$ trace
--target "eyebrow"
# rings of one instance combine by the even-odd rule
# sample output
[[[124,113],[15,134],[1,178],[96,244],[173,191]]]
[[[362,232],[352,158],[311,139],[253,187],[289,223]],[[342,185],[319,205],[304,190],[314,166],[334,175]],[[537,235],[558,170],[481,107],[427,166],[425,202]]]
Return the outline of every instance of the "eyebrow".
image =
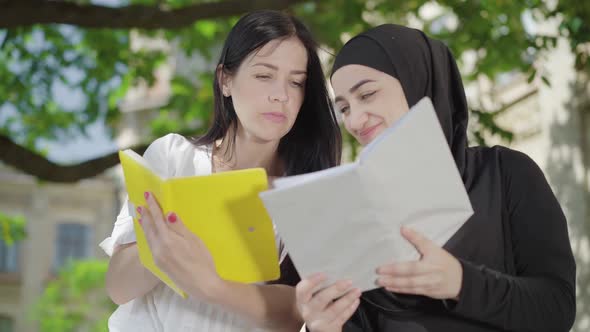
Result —
[[[374,80],[369,79],[365,79],[360,81],[355,84],[349,89],[349,93],[351,94],[355,92],[357,90],[363,85],[367,83],[377,82]],[[344,100],[344,97],[340,96],[337,96],[335,99],[335,103],[339,102]]]
[[[276,70],[280,69],[276,66],[268,63],[256,63],[252,65],[253,67],[256,66],[262,66],[276,71]],[[304,70],[291,70],[290,73],[295,74],[306,74],[308,73]]]

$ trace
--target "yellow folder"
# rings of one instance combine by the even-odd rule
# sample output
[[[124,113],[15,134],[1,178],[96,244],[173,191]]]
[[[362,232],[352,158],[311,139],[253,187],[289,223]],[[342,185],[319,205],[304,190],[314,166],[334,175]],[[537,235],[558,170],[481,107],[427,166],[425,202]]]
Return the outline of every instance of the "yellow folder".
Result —
[[[202,176],[163,178],[152,171],[145,159],[130,149],[119,152],[129,199],[130,212],[133,216],[139,256],[142,264],[182,297],[188,296],[170,278],[155,265],[141,225],[137,221],[135,206],[146,206],[144,192],[149,191],[154,194],[164,213],[175,212],[182,220],[188,229],[199,237],[210,251],[217,271],[221,278],[232,281],[248,283],[276,280],[280,276],[277,250],[272,222],[258,194],[268,188],[266,172],[261,168],[225,172]]]

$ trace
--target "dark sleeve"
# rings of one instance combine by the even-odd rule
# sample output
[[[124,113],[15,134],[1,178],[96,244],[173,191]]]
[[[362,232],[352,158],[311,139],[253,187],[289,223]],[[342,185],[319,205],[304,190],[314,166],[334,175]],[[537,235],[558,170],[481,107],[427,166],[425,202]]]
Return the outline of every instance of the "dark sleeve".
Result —
[[[466,261],[461,261],[463,268],[463,285],[458,302],[447,302],[448,308],[453,312],[464,317],[477,320],[510,331],[561,332],[569,331],[575,319],[575,263],[569,239],[566,220],[561,208],[539,167],[525,154],[506,149],[502,154],[503,183],[512,240],[516,276],[507,275]]]
[[[280,278],[274,281],[268,283],[270,284],[280,284],[287,285],[295,287],[299,282],[301,280],[299,275],[291,260],[289,255],[287,254],[283,260],[280,265]]]
[[[342,332],[374,332],[373,325],[377,323],[377,312],[364,302],[361,296],[361,303],[350,319],[346,322],[342,328]]]

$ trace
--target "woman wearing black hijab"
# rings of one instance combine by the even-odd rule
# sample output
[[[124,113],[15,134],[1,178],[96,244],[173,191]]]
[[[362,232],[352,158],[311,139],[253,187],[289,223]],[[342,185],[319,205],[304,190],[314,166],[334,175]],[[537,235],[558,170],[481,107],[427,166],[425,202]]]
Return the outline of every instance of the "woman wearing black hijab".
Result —
[[[382,25],[359,35],[349,41],[336,57],[331,79],[335,93],[337,110],[342,112],[346,129],[362,144],[366,144],[398,119],[424,96],[431,98],[475,212],[459,231],[441,248],[410,229],[402,229],[403,236],[414,245],[422,255],[420,261],[394,264],[377,267],[379,288],[362,294],[355,290],[347,290],[346,283],[341,282],[312,295],[313,290],[322,280],[321,275],[305,279],[297,286],[298,307],[310,331],[455,331],[514,331],[557,332],[570,330],[575,317],[575,263],[571,249],[564,215],[540,168],[525,154],[503,147],[468,147],[466,134],[468,111],[463,85],[454,59],[445,44],[429,38],[421,31],[394,25]]]

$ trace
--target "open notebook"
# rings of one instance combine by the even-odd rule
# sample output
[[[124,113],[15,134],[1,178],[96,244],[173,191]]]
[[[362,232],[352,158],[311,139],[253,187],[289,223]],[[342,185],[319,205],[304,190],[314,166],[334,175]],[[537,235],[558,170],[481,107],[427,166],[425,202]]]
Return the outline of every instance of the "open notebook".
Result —
[[[341,279],[351,279],[354,286],[364,291],[375,288],[376,268],[384,263],[417,259],[420,254],[400,235],[400,227],[406,224],[442,246],[473,213],[469,199],[430,99],[425,98],[413,107],[406,115],[364,148],[356,162],[308,174],[283,178],[274,181],[274,189],[259,193],[275,224],[298,271],[302,277],[318,272],[325,272],[329,278],[326,284]]]
[[[186,227],[202,240],[211,253],[217,272],[223,279],[247,283],[267,281],[278,279],[280,273],[273,224],[257,193],[267,189],[267,178],[265,170],[261,168],[224,172],[208,175],[164,178],[154,172],[144,158],[131,150],[119,151],[129,198],[130,213],[133,217],[139,255],[142,264],[181,296],[186,297],[185,293],[162,271],[155,264],[141,225],[137,221],[135,206],[145,205],[144,191],[150,191],[156,196],[164,214],[173,211],[182,219]]]

